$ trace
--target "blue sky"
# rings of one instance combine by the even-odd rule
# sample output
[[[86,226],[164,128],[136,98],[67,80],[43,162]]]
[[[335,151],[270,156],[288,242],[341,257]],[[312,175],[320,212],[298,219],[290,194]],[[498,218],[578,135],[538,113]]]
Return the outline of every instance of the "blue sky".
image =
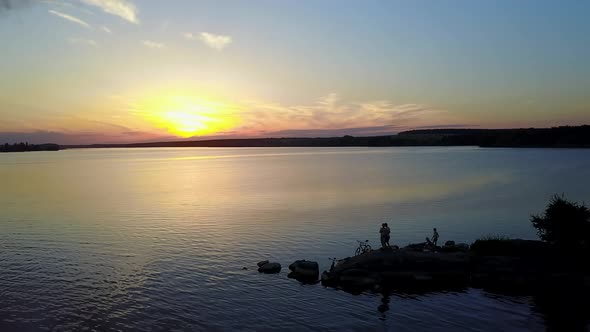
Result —
[[[0,112],[4,120],[0,125],[1,139],[27,138],[90,142],[148,140],[173,137],[262,136],[287,132],[315,135],[321,133],[379,134],[420,127],[466,126],[471,127],[524,127],[590,123],[590,37],[590,1],[221,1],[75,0],[25,1],[3,0],[0,6],[0,73]]]

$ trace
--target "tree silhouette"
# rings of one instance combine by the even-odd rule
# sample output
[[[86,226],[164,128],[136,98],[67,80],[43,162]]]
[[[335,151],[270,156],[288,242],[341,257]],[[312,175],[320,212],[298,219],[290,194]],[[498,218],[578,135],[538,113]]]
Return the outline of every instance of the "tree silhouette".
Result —
[[[590,210],[584,205],[569,201],[562,196],[554,195],[547,207],[543,215],[535,215],[531,216],[531,222],[536,229],[539,236],[542,240],[555,245],[560,248],[566,250],[582,250],[587,253],[590,252]]]

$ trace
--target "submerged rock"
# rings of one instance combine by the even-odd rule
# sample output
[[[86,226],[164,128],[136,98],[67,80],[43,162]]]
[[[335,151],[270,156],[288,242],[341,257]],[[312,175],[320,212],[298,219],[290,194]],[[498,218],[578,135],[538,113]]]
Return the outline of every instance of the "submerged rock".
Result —
[[[269,261],[267,260],[263,260],[265,261],[261,261],[257,263],[258,268],[259,267],[263,267],[262,266],[269,263]]]
[[[258,272],[265,273],[269,274],[278,273],[281,271],[281,264],[273,262],[274,263],[267,262],[267,263],[259,267]]]

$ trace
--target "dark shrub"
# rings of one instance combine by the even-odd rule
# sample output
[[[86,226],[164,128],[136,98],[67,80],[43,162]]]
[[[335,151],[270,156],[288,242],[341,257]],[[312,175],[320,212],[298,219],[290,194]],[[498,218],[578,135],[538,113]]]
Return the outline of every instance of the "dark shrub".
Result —
[[[590,211],[586,206],[566,200],[563,196],[555,195],[551,200],[546,209],[543,215],[535,215],[531,216],[531,222],[536,229],[539,236],[542,240],[555,245],[561,249],[566,250],[572,250],[588,252],[590,248]]]

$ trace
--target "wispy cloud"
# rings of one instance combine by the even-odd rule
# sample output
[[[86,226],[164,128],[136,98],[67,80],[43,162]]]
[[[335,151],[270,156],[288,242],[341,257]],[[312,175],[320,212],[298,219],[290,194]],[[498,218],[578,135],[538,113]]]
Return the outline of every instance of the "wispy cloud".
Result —
[[[71,3],[70,2],[66,2],[63,0],[35,0],[37,1],[52,7],[52,8],[59,7],[64,8],[62,9],[75,10],[90,15],[95,15],[95,13],[88,9],[82,8],[80,5]],[[2,0],[0,0],[1,3]]]
[[[106,26],[101,26],[100,29],[105,32],[111,34],[112,32],[112,30]]]
[[[396,105],[388,101],[352,102],[345,102],[335,93],[330,93],[318,99],[315,103],[300,105],[288,105],[258,101],[249,101],[240,106],[240,117],[245,125],[234,130],[254,135],[290,135],[319,136],[339,134],[360,134],[365,135],[386,134],[419,126],[431,126],[448,124],[450,120],[448,112],[420,104],[402,104]]]
[[[123,19],[135,24],[139,24],[138,11],[136,6],[132,3],[126,0],[79,0],[89,5],[94,6],[99,8],[105,12],[113,15],[121,17]]]
[[[165,47],[166,46],[162,43],[157,42],[149,40],[143,40],[142,43],[145,46],[149,48],[156,49],[161,49]]]
[[[182,34],[184,38],[188,39],[189,40],[193,40],[197,37],[192,33],[190,32],[186,32]]]
[[[95,40],[82,38],[68,38],[69,42],[73,44],[85,45],[86,46],[97,47],[98,45],[98,44]]]
[[[218,35],[206,32],[201,32],[199,35],[199,39],[206,45],[211,48],[221,51],[222,50],[232,43],[232,37],[223,35]],[[185,33],[184,36],[188,39],[194,39],[194,36],[190,33]]]
[[[54,10],[47,11],[53,15],[54,15],[69,21],[80,25],[86,28],[90,28],[91,26],[86,22],[78,18],[61,12]]]

